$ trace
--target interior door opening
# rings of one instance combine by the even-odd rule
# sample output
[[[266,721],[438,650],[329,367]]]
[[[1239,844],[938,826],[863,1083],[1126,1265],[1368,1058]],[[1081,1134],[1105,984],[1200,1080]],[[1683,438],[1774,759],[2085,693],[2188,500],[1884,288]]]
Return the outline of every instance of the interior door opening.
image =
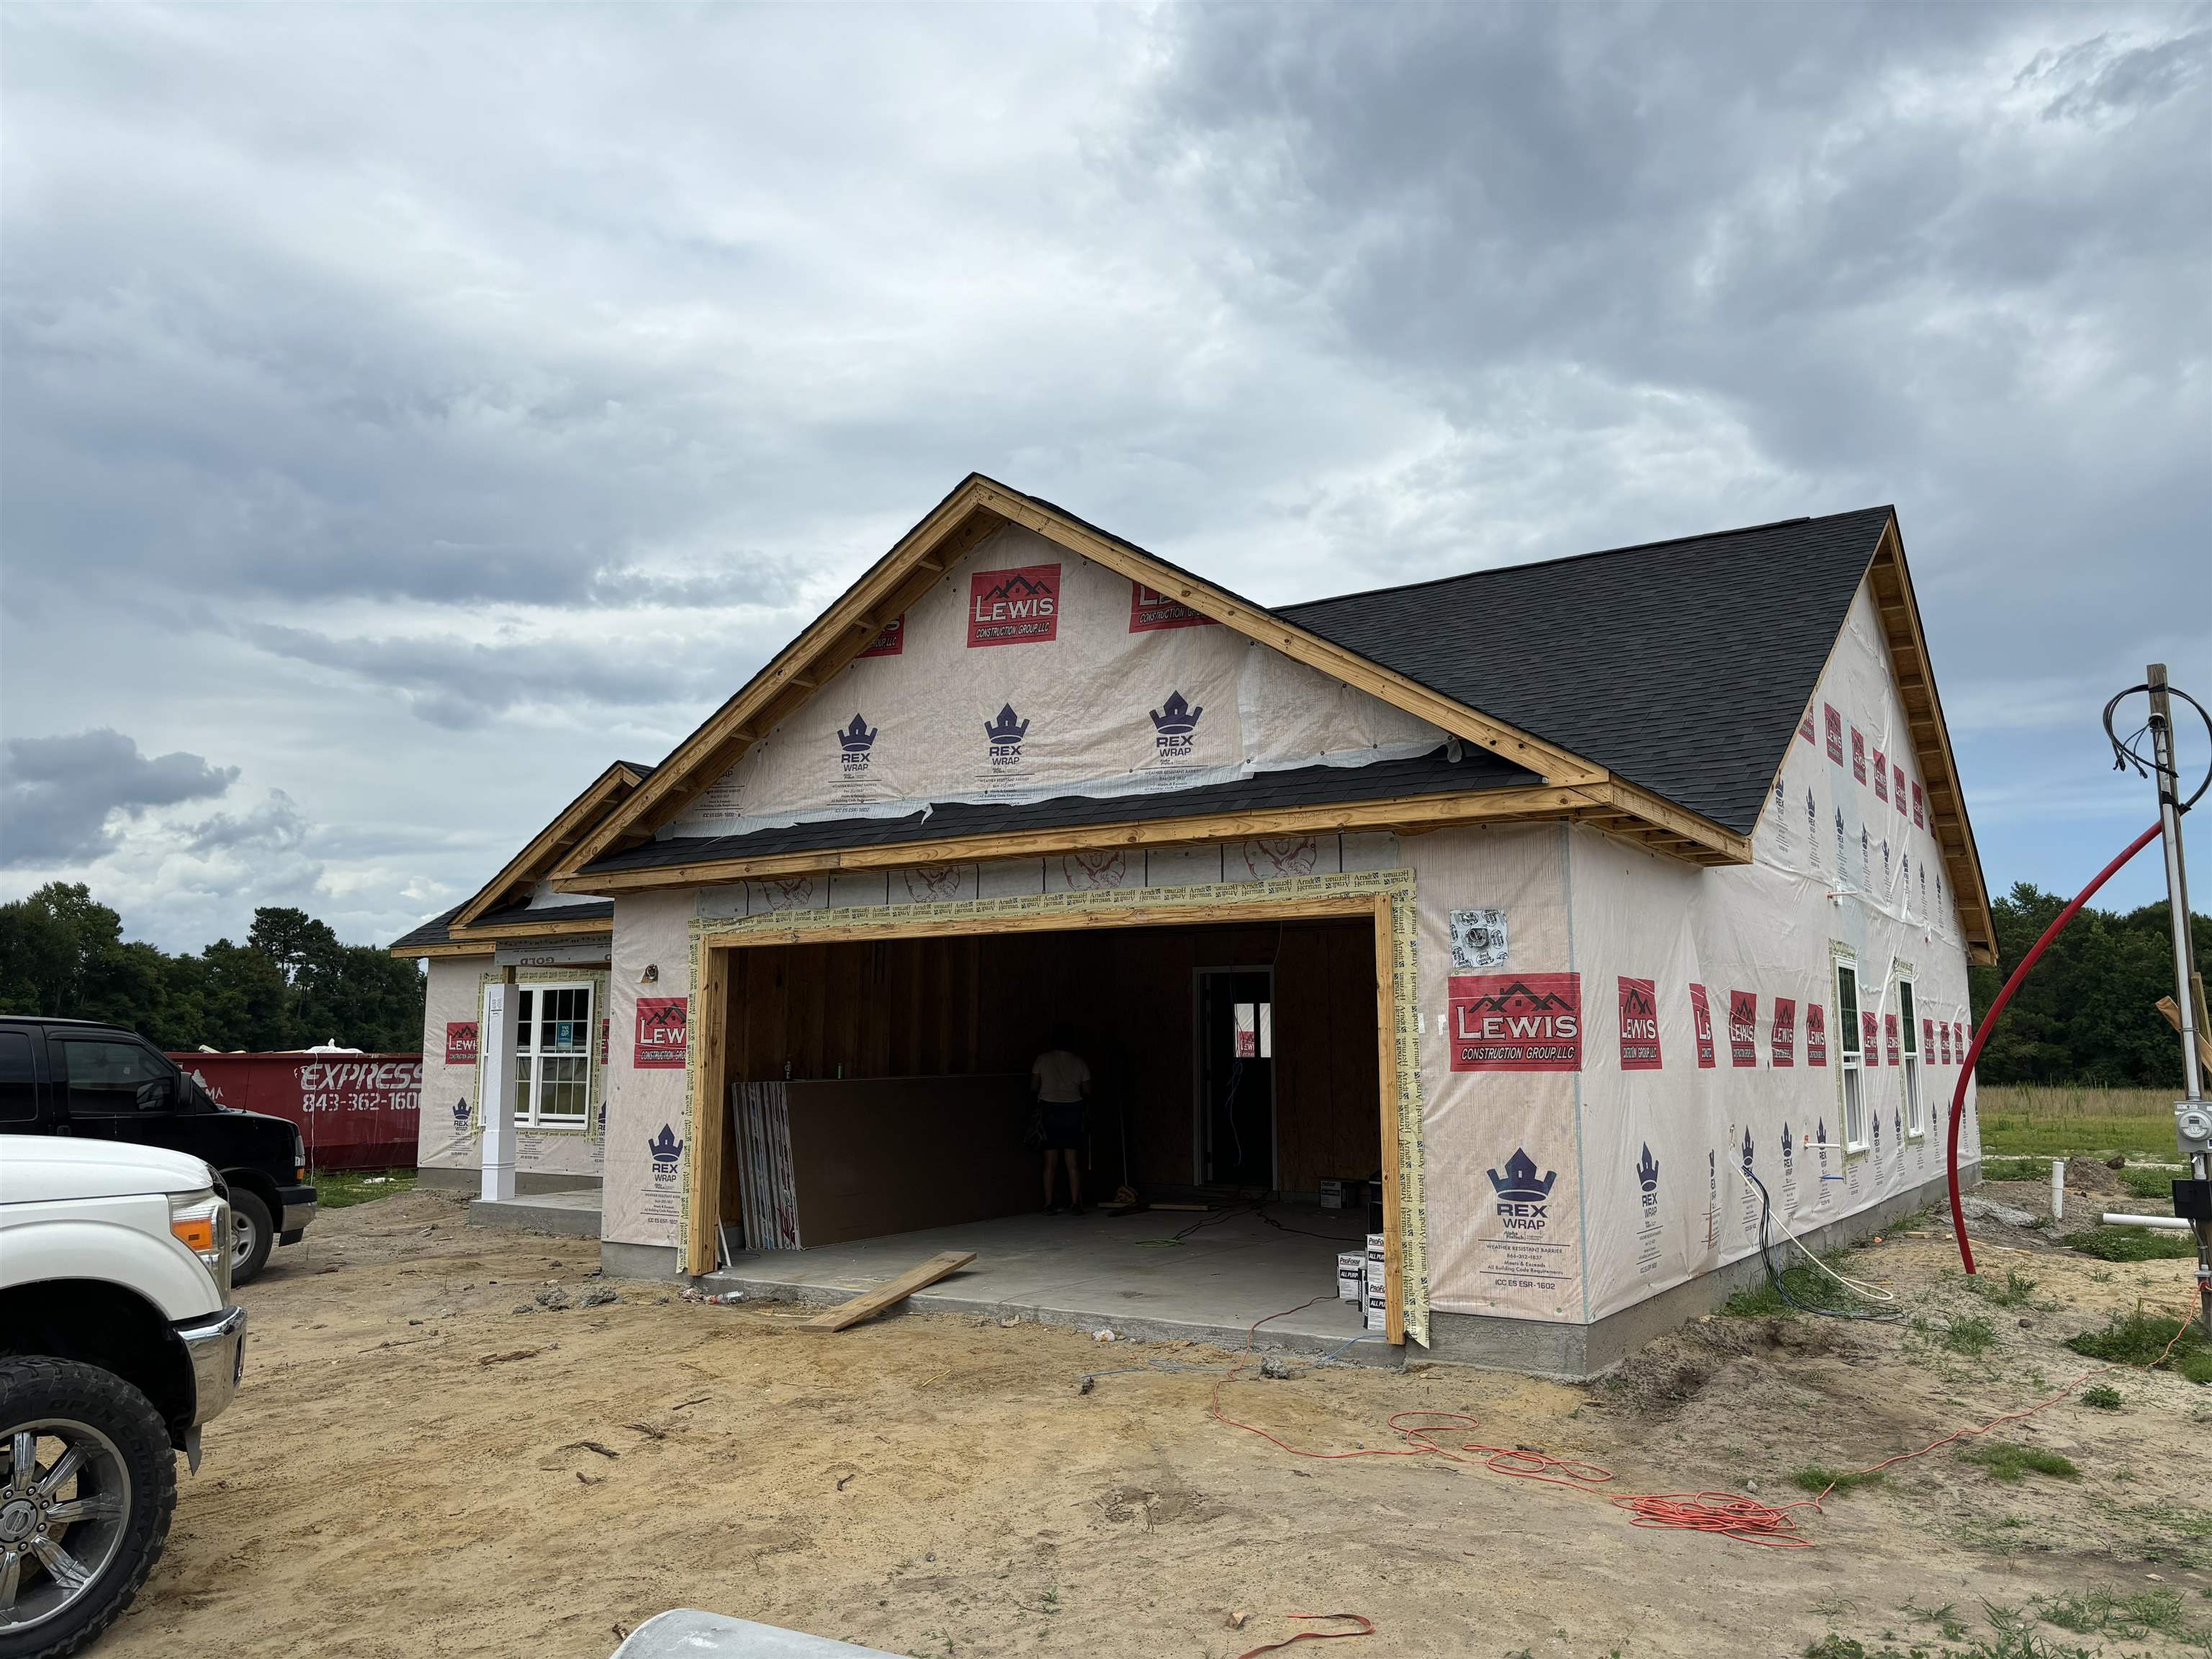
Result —
[[[1200,969],[1197,974],[1197,1097],[1200,1183],[1273,1191],[1277,1188],[1274,1070],[1273,990],[1272,969]]]

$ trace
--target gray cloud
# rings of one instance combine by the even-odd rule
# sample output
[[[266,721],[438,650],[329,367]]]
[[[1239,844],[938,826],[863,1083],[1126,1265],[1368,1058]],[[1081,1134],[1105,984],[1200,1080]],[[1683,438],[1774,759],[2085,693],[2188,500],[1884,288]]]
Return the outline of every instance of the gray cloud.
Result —
[[[655,759],[970,468],[998,474],[1268,601],[1881,500],[1899,505],[1993,880],[2094,867],[2096,785],[2129,817],[2142,802],[2104,778],[2094,710],[2153,657],[2199,686],[2212,678],[2202,550],[2211,544],[2212,10],[2188,8],[909,8],[848,17],[806,9],[0,9],[0,726],[13,737],[100,726],[239,761],[257,800],[283,792],[297,836],[264,806],[184,827],[125,810],[69,833],[85,873],[187,945],[279,881],[368,938],[466,893],[611,757]]]
[[[48,738],[9,738],[1,741],[0,805],[4,805],[4,848],[0,848],[0,865],[45,868],[94,859],[112,848],[118,838],[110,819],[138,815],[147,809],[221,796],[239,775],[238,767],[213,767],[199,755],[179,751],[149,758],[141,754],[135,740],[109,728]]]

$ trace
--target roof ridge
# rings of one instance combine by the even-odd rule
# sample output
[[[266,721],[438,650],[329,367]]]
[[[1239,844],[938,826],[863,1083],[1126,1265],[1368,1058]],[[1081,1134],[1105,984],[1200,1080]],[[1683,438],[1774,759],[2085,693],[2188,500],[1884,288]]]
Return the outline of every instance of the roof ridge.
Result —
[[[1692,543],[1713,541],[1875,513],[1894,513],[1893,503],[1817,515],[1808,514],[1713,532],[1696,533],[1503,565],[1486,567],[1401,584],[1385,584],[1366,589],[1328,594],[1273,607],[1275,614],[1287,614],[1309,607],[1387,593],[1407,592],[1488,575],[1537,569],[1552,566]]]

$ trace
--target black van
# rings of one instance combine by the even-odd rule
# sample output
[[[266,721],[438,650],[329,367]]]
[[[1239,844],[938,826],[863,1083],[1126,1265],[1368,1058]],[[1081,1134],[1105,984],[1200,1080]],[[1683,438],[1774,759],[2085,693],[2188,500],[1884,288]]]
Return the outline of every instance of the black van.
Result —
[[[316,1190],[307,1183],[304,1142],[296,1127],[283,1119],[221,1107],[171,1060],[130,1030],[96,1022],[6,1014],[0,1017],[0,1134],[50,1134],[94,1137],[162,1147],[199,1158],[215,1168],[228,1186],[234,1226],[233,1284],[244,1285],[261,1272],[275,1243],[297,1243],[316,1213]]]

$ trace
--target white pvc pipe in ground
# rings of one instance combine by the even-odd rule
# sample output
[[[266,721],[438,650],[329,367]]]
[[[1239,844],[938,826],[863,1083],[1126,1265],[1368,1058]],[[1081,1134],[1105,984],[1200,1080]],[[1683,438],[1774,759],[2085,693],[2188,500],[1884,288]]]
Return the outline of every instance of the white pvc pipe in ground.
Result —
[[[2192,1223],[2180,1218],[2146,1216],[2106,1212],[2101,1218],[2102,1224],[2116,1226],[2131,1226],[2154,1230],[2188,1232],[2193,1231]]]
[[[2063,1220],[2064,1213],[2065,1177],[2066,1162],[2063,1158],[2051,1160],[2051,1181],[2052,1214],[2054,1220]]]

